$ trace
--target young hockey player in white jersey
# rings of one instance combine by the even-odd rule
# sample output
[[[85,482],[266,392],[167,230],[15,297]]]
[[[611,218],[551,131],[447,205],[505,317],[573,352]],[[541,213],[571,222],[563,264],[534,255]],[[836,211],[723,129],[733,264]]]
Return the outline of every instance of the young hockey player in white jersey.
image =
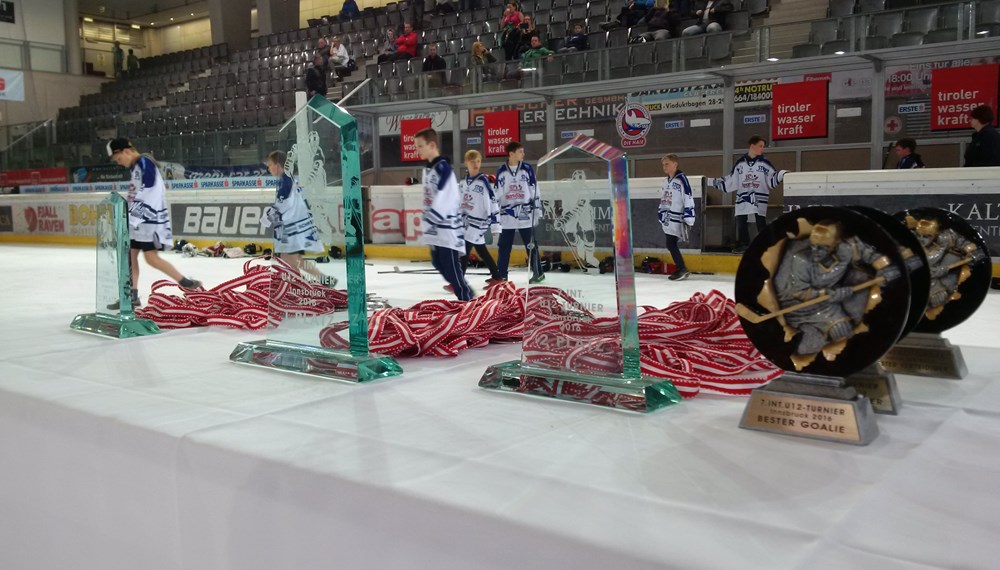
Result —
[[[664,172],[667,176],[664,180],[661,200],[658,209],[658,217],[666,237],[666,246],[673,259],[676,270],[667,278],[671,280],[684,280],[690,275],[678,245],[679,241],[687,241],[689,228],[695,224],[695,217],[693,193],[686,175],[679,168],[679,157],[675,154],[667,154],[661,160]]]
[[[414,137],[414,146],[419,157],[427,162],[423,172],[423,200],[424,210],[421,225],[422,234],[419,242],[429,246],[433,265],[450,285],[451,289],[459,300],[466,301],[473,299],[473,291],[464,278],[460,259],[465,253],[464,218],[461,207],[462,200],[456,177],[449,162],[439,152],[437,132],[429,128],[419,131]]]
[[[303,190],[298,181],[287,174],[285,170],[287,155],[281,151],[274,151],[268,154],[266,162],[269,173],[279,179],[274,204],[266,209],[262,224],[271,226],[274,232],[274,253],[293,268],[308,273],[316,278],[322,284],[329,287],[335,286],[338,280],[334,277],[325,275],[313,266],[311,261],[306,261],[303,257],[306,251],[320,253],[325,251],[324,245],[321,241],[308,204],[303,194]]]
[[[729,176],[708,179],[708,184],[726,192],[736,192],[735,212],[737,224],[737,245],[732,253],[744,253],[750,242],[748,226],[749,219],[754,219],[758,234],[767,226],[766,218],[767,208],[770,190],[781,184],[787,171],[778,169],[763,156],[767,142],[763,137],[755,135],[749,138],[747,153],[736,162]]]
[[[507,145],[508,160],[498,169],[495,192],[500,210],[501,235],[498,244],[498,268],[500,277],[507,280],[510,256],[515,232],[519,233],[528,253],[532,276],[528,283],[539,283],[544,279],[537,245],[533,238],[533,228],[541,218],[542,210],[536,179],[532,168],[524,162],[524,146],[514,140]]]
[[[497,236],[502,229],[498,221],[499,208],[489,180],[485,174],[481,173],[482,156],[477,150],[468,150],[464,156],[464,162],[469,173],[460,185],[462,193],[462,210],[465,217],[465,231],[466,255],[462,257],[462,269],[464,274],[468,264],[468,257],[473,249],[489,270],[491,276],[487,283],[491,284],[504,280],[499,276],[498,268],[486,246],[485,236],[488,231]]]
[[[130,170],[131,180],[128,195],[128,223],[130,231],[130,245],[131,293],[133,309],[141,305],[138,295],[139,269],[138,260],[140,251],[149,265],[168,275],[186,289],[201,289],[202,282],[185,277],[169,262],[159,256],[159,251],[173,247],[172,234],[163,179],[152,159],[139,153],[126,138],[118,138],[108,142],[107,151],[112,161]],[[119,310],[119,303],[115,302],[107,307],[112,310]]]

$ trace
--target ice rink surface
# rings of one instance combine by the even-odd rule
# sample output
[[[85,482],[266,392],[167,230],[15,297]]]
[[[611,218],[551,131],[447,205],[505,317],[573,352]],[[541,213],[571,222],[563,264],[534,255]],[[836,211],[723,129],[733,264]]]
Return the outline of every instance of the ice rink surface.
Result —
[[[405,375],[360,386],[233,364],[227,358],[238,342],[262,338],[264,332],[201,327],[117,342],[69,330],[74,315],[94,311],[95,255],[92,248],[0,245],[5,280],[0,325],[0,507],[0,568],[313,568],[322,567],[487,569],[516,568],[991,568],[999,557],[1000,387],[996,378],[1000,300],[992,290],[976,315],[945,335],[964,351],[970,373],[963,381],[897,376],[904,405],[899,416],[878,416],[880,436],[866,448],[738,430],[744,399],[702,395],[648,416],[480,390],[476,384],[487,365],[517,358],[520,347],[509,344],[467,350],[455,358],[400,358]],[[449,298],[436,274],[378,274],[430,265],[377,259],[368,269],[369,291],[401,307],[429,298]],[[733,296],[733,276],[694,275],[682,283],[638,273],[638,304],[662,306],[714,288]],[[239,275],[245,259],[190,258],[164,253],[182,272],[211,286]],[[551,273],[547,284],[572,288],[586,275]],[[144,303],[157,273],[143,264],[139,287]],[[517,285],[527,283],[526,268],[511,272]],[[473,276],[479,290],[486,276]]]

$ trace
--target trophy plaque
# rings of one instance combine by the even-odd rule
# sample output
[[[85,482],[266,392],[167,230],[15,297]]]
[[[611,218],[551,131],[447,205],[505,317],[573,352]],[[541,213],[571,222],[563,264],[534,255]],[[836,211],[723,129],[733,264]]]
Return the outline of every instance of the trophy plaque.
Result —
[[[930,274],[928,262],[921,245],[914,234],[893,216],[881,210],[865,206],[854,205],[849,208],[860,213],[873,220],[889,233],[899,246],[899,250],[905,264],[910,283],[910,302],[908,315],[900,338],[904,338],[915,328],[922,318],[930,290]],[[847,378],[847,383],[869,398],[875,412],[896,415],[902,402],[893,373],[877,363]]]
[[[537,170],[560,156],[560,161],[549,165],[545,170],[554,172],[585,170],[591,173],[608,173],[605,180],[558,179],[551,190],[581,208],[610,207],[613,223],[593,225],[593,242],[599,247],[610,247],[614,249],[615,271],[603,274],[597,271],[582,273],[553,272],[546,275],[544,282],[529,284],[526,290],[524,335],[520,360],[494,364],[487,369],[478,384],[482,388],[565,400],[639,412],[648,412],[677,403],[681,398],[673,383],[666,379],[646,376],[641,373],[628,192],[627,160],[622,151],[585,135],[579,135],[540,159]],[[536,210],[535,235],[569,231],[558,208],[544,207]],[[579,264],[584,268],[585,253]],[[568,251],[579,258],[580,252]]]
[[[881,363],[887,370],[905,374],[957,379],[964,378],[967,370],[960,348],[952,345],[940,334],[968,319],[983,302],[990,288],[992,267],[985,241],[975,228],[959,216],[938,208],[917,208],[900,212],[895,215],[917,238],[924,250],[930,271],[930,290],[923,317],[908,336],[902,339],[882,358]]]
[[[114,338],[125,338],[157,334],[161,331],[153,321],[136,317],[131,297],[130,242],[126,202],[119,194],[112,192],[97,207],[96,234],[97,243],[96,286],[96,312],[77,315],[70,325],[73,330]]]
[[[864,446],[879,435],[871,401],[853,385],[881,372],[872,366],[890,348],[902,332],[908,316],[910,289],[904,260],[897,242],[872,219],[847,208],[816,206],[793,211],[778,218],[753,240],[738,269],[735,283],[737,310],[747,336],[764,356],[786,371],[781,377],[752,392],[739,427]]]
[[[306,249],[307,259],[301,267],[295,267],[276,257],[272,260],[267,336],[265,340],[240,343],[229,356],[231,361],[353,382],[363,382],[401,374],[402,370],[393,357],[369,353],[368,332],[369,311],[364,260],[363,220],[357,121],[350,114],[321,96],[313,96],[278,133],[276,147],[288,151],[285,171],[294,181],[293,192],[300,192],[309,215],[304,219],[296,215],[293,231],[311,236],[305,241],[318,250],[310,256],[326,258],[327,247],[344,253],[319,265],[309,258],[311,249]],[[282,251],[276,237],[274,252]]]

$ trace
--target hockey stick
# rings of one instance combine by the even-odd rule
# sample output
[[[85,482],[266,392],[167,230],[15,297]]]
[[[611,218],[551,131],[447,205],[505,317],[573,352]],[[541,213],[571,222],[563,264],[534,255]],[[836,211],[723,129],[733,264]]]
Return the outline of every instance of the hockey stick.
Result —
[[[833,296],[825,294],[809,300],[783,309],[762,315],[741,304],[736,305],[737,313],[743,318],[753,324],[757,324],[785,314],[799,310],[830,300]],[[886,280],[882,277],[877,277],[865,282],[852,286],[851,291],[857,292],[872,286],[881,284]]]

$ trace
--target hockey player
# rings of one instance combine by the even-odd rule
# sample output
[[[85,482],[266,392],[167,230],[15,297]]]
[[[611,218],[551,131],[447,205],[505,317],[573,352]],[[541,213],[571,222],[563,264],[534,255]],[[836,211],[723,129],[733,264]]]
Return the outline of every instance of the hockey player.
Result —
[[[687,279],[690,274],[686,266],[678,245],[679,240],[687,241],[689,228],[695,224],[695,216],[693,194],[687,177],[679,168],[679,157],[675,154],[667,154],[661,160],[664,173],[668,176],[664,179],[662,196],[658,209],[658,216],[663,230],[666,235],[666,246],[673,259],[676,270],[667,278],[675,281]]]
[[[320,240],[307,200],[303,197],[303,190],[298,181],[287,174],[285,170],[287,155],[281,151],[273,151],[267,155],[266,163],[269,173],[279,179],[274,204],[266,209],[262,224],[271,226],[274,232],[274,254],[297,270],[306,272],[315,277],[323,286],[334,287],[338,281],[335,277],[324,275],[303,258],[306,251],[318,253],[325,251],[324,245]]]
[[[112,161],[131,171],[130,187],[127,198],[128,206],[128,223],[130,230],[130,262],[132,307],[139,307],[141,303],[138,295],[139,269],[138,260],[140,251],[150,266],[166,274],[184,288],[193,290],[202,288],[202,283],[184,276],[168,261],[160,257],[158,252],[172,247],[172,234],[163,179],[156,165],[152,159],[139,153],[127,138],[115,138],[108,143],[107,152]],[[119,310],[119,302],[107,306],[112,310]]]
[[[767,142],[762,136],[754,135],[748,141],[748,152],[735,163],[729,176],[718,178],[710,178],[707,183],[725,192],[736,192],[735,212],[737,224],[737,244],[733,252],[740,254],[745,252],[750,242],[748,224],[751,219],[755,220],[757,232],[762,232],[767,224],[766,219],[769,191],[782,183],[786,171],[777,169],[763,155]]]
[[[486,175],[481,173],[482,156],[477,150],[468,150],[463,157],[469,175],[461,182],[462,200],[462,209],[465,221],[464,227],[466,247],[466,254],[462,259],[463,274],[468,264],[468,256],[474,248],[489,270],[491,277],[487,282],[491,285],[504,279],[499,275],[498,268],[485,244],[485,234],[489,231],[495,236],[500,233],[501,228],[498,221],[499,208],[489,180]]]
[[[473,298],[473,291],[466,281],[462,272],[460,257],[466,252],[466,246],[461,201],[457,180],[450,164],[439,152],[437,131],[429,128],[420,131],[414,135],[414,146],[419,157],[427,162],[423,172],[423,201],[424,209],[421,224],[422,234],[419,241],[429,246],[433,265],[447,282],[459,300],[468,301]]]
[[[538,283],[544,280],[537,244],[533,238],[533,228],[541,218],[542,210],[536,179],[532,168],[524,162],[524,146],[514,140],[507,145],[508,160],[498,169],[495,191],[500,210],[501,235],[498,244],[498,268],[500,277],[506,280],[508,276],[509,261],[514,239],[515,230],[519,233],[528,253],[532,276],[528,283]]]

